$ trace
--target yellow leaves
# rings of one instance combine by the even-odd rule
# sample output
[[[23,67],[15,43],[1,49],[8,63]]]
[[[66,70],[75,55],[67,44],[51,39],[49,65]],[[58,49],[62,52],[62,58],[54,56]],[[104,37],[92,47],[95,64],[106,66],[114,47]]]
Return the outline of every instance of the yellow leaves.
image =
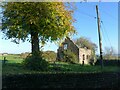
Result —
[[[31,19],[30,22],[31,25],[33,23]]]
[[[16,11],[14,12],[13,13],[15,18],[11,18],[13,17],[12,15],[10,19],[14,26],[15,25],[24,25],[24,27],[22,27],[25,31],[23,32],[29,33],[30,27],[28,26],[33,26],[34,31],[38,32],[40,36],[46,38],[42,41],[48,40],[46,39],[51,39],[51,41],[63,39],[66,36],[70,34],[75,32],[74,27],[72,25],[73,20],[72,13],[74,13],[70,10],[67,10],[64,3],[62,2],[42,2],[32,3],[28,2],[18,3],[15,2],[12,4],[9,3],[7,8],[6,11],[7,14],[9,14],[5,16],[8,17],[12,11]],[[15,28],[16,32],[18,31]],[[17,17],[16,15],[17,13]]]
[[[36,24],[35,20],[31,19],[30,18],[30,22],[29,20],[30,24],[34,24],[35,25]]]
[[[45,41],[43,40],[41,40],[42,47],[43,46],[45,45]]]

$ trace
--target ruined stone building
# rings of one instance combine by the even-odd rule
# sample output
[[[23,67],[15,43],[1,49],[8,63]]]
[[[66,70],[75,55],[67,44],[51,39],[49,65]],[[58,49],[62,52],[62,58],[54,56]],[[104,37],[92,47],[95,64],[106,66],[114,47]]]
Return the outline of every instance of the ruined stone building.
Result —
[[[57,52],[57,59],[59,60],[63,60],[63,51],[65,50],[69,50],[74,53],[77,57],[77,58],[79,64],[84,64],[82,63],[87,64],[89,64],[94,61],[90,58],[92,58],[92,54],[91,56],[92,52],[90,49],[84,48],[80,48],[71,40],[70,39],[68,36],[58,49]]]

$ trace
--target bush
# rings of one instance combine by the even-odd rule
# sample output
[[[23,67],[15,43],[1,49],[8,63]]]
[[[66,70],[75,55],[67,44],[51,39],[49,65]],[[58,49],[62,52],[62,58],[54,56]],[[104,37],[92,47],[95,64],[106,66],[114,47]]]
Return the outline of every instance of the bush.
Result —
[[[120,66],[120,60],[104,60],[103,58],[103,65],[106,66]],[[98,61],[94,64],[97,65],[101,65],[101,60],[96,60]]]
[[[42,58],[40,54],[32,54],[31,56],[27,56],[25,60],[23,62],[24,67],[27,68],[31,70],[39,70],[43,71],[48,69],[48,62],[44,59]]]
[[[67,62],[73,63],[77,63],[78,62],[77,57],[74,53],[69,50],[65,50],[63,53],[64,57],[64,60]]]
[[[43,58],[44,58],[48,61],[53,61],[53,63],[56,59],[57,55],[54,51],[44,51],[42,54]]]

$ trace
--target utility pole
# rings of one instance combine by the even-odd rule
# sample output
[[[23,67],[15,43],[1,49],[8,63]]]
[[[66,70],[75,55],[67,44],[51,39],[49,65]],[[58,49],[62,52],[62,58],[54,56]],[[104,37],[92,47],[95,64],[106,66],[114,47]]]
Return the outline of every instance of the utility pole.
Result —
[[[101,68],[103,68],[103,63],[102,50],[102,41],[100,29],[100,18],[98,10],[98,6],[96,5],[97,18],[98,28],[99,41],[100,53],[100,58],[101,64]]]

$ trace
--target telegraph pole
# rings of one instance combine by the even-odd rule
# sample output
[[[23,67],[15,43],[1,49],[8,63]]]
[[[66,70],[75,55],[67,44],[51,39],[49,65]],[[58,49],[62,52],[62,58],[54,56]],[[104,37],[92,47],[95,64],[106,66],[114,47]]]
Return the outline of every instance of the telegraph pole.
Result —
[[[102,50],[102,41],[100,29],[100,18],[98,10],[98,6],[96,5],[97,18],[98,28],[99,41],[100,53],[100,58],[101,64],[101,68],[103,68],[103,63]]]

